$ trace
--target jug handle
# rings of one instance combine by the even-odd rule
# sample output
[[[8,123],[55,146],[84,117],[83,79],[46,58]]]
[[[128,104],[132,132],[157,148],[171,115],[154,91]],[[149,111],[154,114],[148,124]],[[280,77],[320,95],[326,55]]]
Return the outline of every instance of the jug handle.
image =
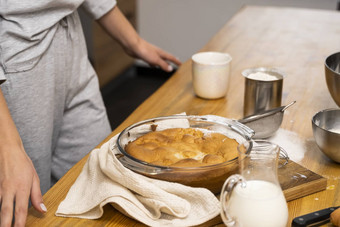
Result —
[[[221,212],[221,217],[226,226],[230,227],[235,226],[236,226],[237,222],[237,220],[234,220],[232,216],[231,218],[227,211],[227,208],[225,207],[226,201],[230,199],[230,196],[233,190],[236,186],[238,184],[246,184],[246,181],[241,175],[237,174],[233,174],[235,175],[231,175],[224,183],[221,192],[220,196]]]

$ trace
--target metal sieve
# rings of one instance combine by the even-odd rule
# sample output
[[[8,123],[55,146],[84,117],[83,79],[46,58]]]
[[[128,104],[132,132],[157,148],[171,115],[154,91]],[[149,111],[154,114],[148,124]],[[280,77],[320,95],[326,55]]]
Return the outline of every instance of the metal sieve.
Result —
[[[267,138],[273,135],[279,128],[282,122],[284,113],[285,110],[296,102],[297,101],[293,101],[293,102],[285,106],[278,107],[270,110],[268,110],[258,114],[251,115],[242,119],[238,120],[241,123],[247,126],[255,131],[255,135],[251,138],[256,139],[262,139]]]

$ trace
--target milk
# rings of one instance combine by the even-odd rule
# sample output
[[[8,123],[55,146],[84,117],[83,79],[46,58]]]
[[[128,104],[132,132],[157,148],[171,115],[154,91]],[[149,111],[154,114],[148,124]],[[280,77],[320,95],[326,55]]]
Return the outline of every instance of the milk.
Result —
[[[244,227],[281,227],[279,226],[285,227],[288,219],[288,211],[286,201],[280,187],[270,182],[257,180],[246,181],[246,187],[242,188],[241,184],[237,184],[237,185],[232,192],[229,202],[227,206],[229,216],[237,222],[237,226]]]

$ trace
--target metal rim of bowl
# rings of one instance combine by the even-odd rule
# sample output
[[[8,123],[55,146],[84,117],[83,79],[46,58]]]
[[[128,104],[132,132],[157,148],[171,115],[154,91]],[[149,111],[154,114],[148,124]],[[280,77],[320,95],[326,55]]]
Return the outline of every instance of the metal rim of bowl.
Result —
[[[326,129],[325,129],[317,124],[316,121],[316,119],[321,113],[333,111],[340,111],[340,109],[338,108],[327,108],[329,109],[325,109],[317,112],[313,115],[312,120],[312,124],[316,126],[318,128],[326,132],[331,133],[337,135],[338,135],[340,134],[332,131],[330,131]]]
[[[155,122],[159,120],[176,119],[185,117],[186,118],[197,118],[194,120],[200,120],[208,122],[216,123],[220,123],[221,122],[216,122],[209,120],[208,120],[203,117],[191,115],[174,115],[172,116],[158,117],[145,120],[141,121],[138,122],[129,126],[123,130],[121,132],[118,136],[117,138],[116,145],[120,153],[131,161],[135,162],[138,164],[145,165],[149,167],[152,167],[160,169],[165,171],[170,170],[185,170],[183,171],[189,170],[187,171],[194,170],[205,170],[214,169],[215,167],[229,165],[234,163],[237,161],[238,157],[235,158],[224,162],[212,165],[203,166],[195,167],[175,167],[155,165],[138,159],[132,156],[126,152],[125,151],[122,147],[119,142],[121,138],[121,136],[129,130],[133,128],[141,125],[148,122]],[[249,142],[250,144],[249,148],[247,152],[249,153],[251,151],[253,142],[250,138],[250,140],[244,137],[244,135],[241,135],[240,132],[226,125],[224,125],[234,132],[242,136],[245,140]]]
[[[332,72],[338,75],[340,75],[340,73],[335,71],[331,68],[327,62],[328,61],[330,61],[328,60],[334,57],[334,56],[339,55],[339,60],[340,58],[340,52],[336,52],[330,55],[326,58],[324,63],[325,67],[326,67]]]

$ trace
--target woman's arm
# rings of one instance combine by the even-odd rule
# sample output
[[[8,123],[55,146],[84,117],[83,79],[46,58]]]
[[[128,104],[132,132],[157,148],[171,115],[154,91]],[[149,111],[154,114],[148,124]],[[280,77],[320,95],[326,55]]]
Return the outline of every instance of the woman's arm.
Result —
[[[116,5],[115,7],[106,14],[99,19],[98,18],[98,23],[102,26],[111,37],[118,41],[129,55],[143,60],[152,66],[159,67],[164,70],[169,72],[172,71],[172,66],[168,63],[171,62],[179,66],[181,63],[177,58],[161,49],[147,42],[141,38],[133,27],[130,23],[122,13]]]
[[[8,109],[6,101],[0,88],[0,199],[1,203],[0,214],[0,227],[11,226],[14,209],[15,221],[14,226],[25,226],[29,197],[31,197],[32,205],[40,212],[46,212],[46,208],[43,203],[42,195],[41,195],[39,178],[31,161],[24,149],[21,139]]]

